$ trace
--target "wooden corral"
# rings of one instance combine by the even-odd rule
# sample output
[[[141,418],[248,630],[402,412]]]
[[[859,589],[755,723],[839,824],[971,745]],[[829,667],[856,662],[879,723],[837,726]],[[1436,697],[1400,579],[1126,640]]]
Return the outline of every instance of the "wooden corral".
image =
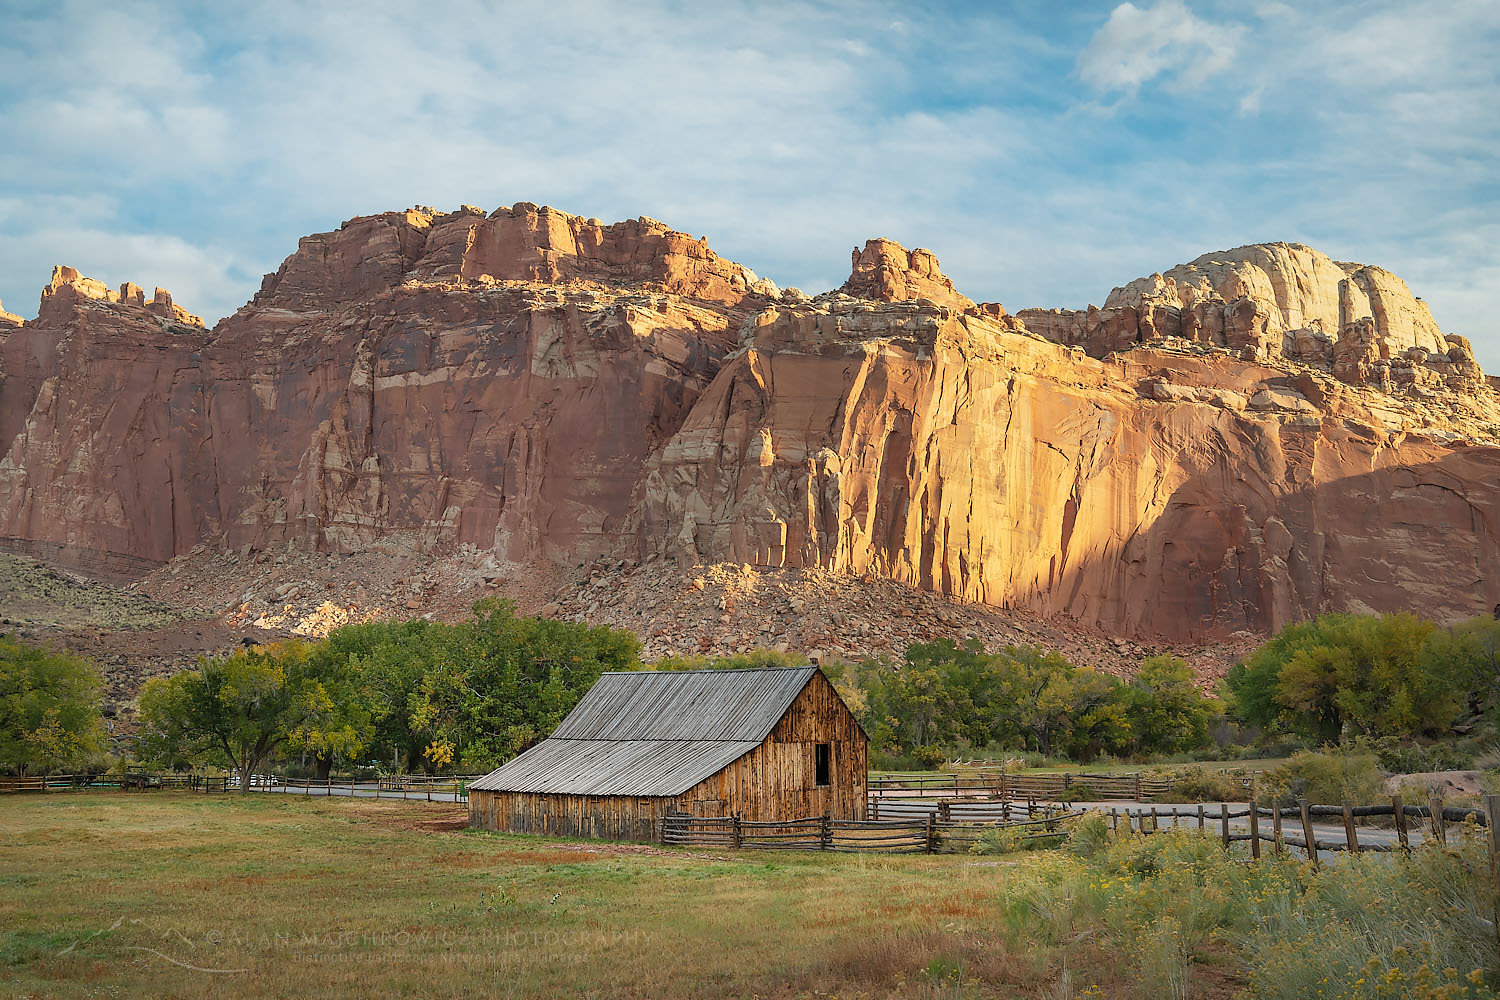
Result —
[[[504,831],[642,841],[656,839],[669,812],[767,822],[821,814],[844,821],[864,818],[869,740],[832,685],[815,667],[754,670],[607,673],[547,740],[469,786],[470,826]]]

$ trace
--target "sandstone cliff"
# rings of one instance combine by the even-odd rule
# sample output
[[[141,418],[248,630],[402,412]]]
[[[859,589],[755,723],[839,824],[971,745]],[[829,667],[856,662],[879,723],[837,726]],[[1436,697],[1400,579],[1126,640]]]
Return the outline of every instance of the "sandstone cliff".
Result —
[[[715,558],[878,575],[970,600],[1072,617],[1129,633],[1201,637],[1268,628],[1330,608],[1422,608],[1442,616],[1480,613],[1495,593],[1497,448],[1450,445],[1452,424],[1427,408],[1396,409],[1388,396],[1349,388],[1321,373],[1143,349],[1102,362],[998,326],[982,317],[926,306],[832,298],[760,313],[744,344],[650,468],[640,533],[647,551],[691,563]]]
[[[1378,267],[1334,261],[1306,245],[1281,243],[1251,246],[1205,255],[1165,272],[1138,279],[1112,291],[1102,308],[1079,310],[1022,310],[1016,318],[1030,330],[1059,343],[1080,346],[1096,357],[1164,340],[1223,347],[1248,360],[1287,359],[1336,373],[1344,382],[1372,385],[1388,392],[1412,387],[1471,395],[1485,380],[1466,338],[1442,333],[1424,301],[1414,296],[1400,278]]]
[[[1445,336],[1400,280],[1377,268],[1337,263],[1305,247],[1279,244],[1218,253],[1115,290],[1101,309],[1007,313],[959,294],[930,253],[875,239],[855,253],[844,289],[810,300],[715,255],[704,242],[645,218],[610,225],[523,203],[494,212],[413,210],[352,219],[337,231],[305,238],[247,305],[208,332],[161,290],[111,289],[59,267],[32,322],[0,326],[0,533],[10,545],[81,562],[195,560],[266,551],[383,554],[402,559],[461,549],[521,567],[660,558],[680,568],[715,562],[885,578],[956,598],[1069,618],[1119,633],[1205,640],[1330,609],[1408,607],[1443,616],[1480,613],[1500,600],[1494,508],[1500,402],[1462,338]]]

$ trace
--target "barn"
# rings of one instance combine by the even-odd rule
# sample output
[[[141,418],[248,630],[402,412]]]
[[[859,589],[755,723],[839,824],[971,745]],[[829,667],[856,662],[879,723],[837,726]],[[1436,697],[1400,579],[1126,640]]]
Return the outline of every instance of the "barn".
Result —
[[[657,839],[663,817],[671,811],[718,817],[736,815],[747,820],[775,820],[827,815],[836,819],[863,819],[866,807],[868,738],[833,686],[815,666],[759,669],[604,673],[550,737],[469,786],[470,826],[489,830],[641,841]]]

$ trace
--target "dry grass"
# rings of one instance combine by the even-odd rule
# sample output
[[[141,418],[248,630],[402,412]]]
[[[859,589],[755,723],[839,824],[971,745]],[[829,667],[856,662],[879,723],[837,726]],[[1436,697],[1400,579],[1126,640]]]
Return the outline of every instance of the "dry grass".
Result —
[[[0,865],[0,994],[15,996],[277,997],[318,995],[691,997],[896,996],[1053,996],[1062,973],[1079,989],[1096,982],[1112,996],[1131,995],[1121,965],[1089,938],[1045,944],[1006,929],[1015,924],[998,871],[950,857],[783,854],[733,856],[632,845],[570,843],[459,830],[462,812],[450,806],[271,796],[100,793],[0,801],[7,841]]]
[[[1004,997],[1223,998],[1245,994],[1253,970],[1255,995],[1364,997],[1360,969],[1434,975],[1449,995],[1496,1000],[1496,994],[1456,982],[1446,966],[1487,969],[1500,963],[1486,921],[1495,908],[1483,852],[1469,836],[1458,850],[1420,849],[1410,862],[1390,856],[1345,859],[1319,873],[1286,859],[1250,865],[1187,831],[1121,839],[1075,837],[1068,852],[1029,852],[991,863],[953,856],[687,851],[644,845],[575,842],[467,831],[462,809],[446,805],[270,795],[204,797],[185,793],[86,793],[0,799],[6,842],[0,853],[0,995],[50,997],[156,997],[414,996],[429,997]]]

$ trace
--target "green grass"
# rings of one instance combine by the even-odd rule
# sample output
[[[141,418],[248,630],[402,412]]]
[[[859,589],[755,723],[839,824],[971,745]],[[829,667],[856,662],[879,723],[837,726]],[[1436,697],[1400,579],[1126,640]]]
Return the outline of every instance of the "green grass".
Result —
[[[1442,978],[1440,963],[1494,966],[1492,933],[1475,934],[1475,915],[1494,911],[1483,852],[1426,852],[1410,863],[1383,857],[1346,861],[1319,873],[1285,860],[1252,866],[1225,854],[1213,839],[1173,833],[1111,842],[1101,822],[1069,849],[996,857],[855,855],[664,850],[650,845],[585,844],[463,830],[463,810],[454,806],[266,795],[208,797],[165,792],[10,797],[0,802],[0,995],[52,997],[269,997],[326,995],[456,997],[1232,997],[1255,985],[1256,995],[1299,997],[1303,984],[1340,975],[1325,956]],[[1361,996],[1350,975],[1322,996]],[[1382,919],[1367,928],[1360,915],[1379,911]],[[1411,961],[1390,959],[1397,947],[1410,949]]]

